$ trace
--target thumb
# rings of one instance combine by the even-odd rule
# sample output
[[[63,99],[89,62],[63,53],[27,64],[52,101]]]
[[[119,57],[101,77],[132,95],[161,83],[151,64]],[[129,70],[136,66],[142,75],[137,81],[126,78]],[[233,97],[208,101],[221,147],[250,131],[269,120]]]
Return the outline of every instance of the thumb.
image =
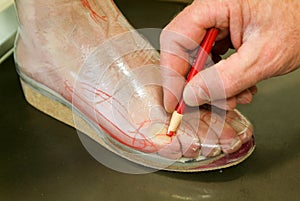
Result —
[[[188,105],[193,106],[201,105],[205,103],[211,102],[213,106],[215,101],[220,105],[220,100],[224,100],[222,104],[226,104],[226,99],[230,98],[249,88],[254,85],[264,77],[260,70],[261,69],[258,60],[258,51],[252,51],[256,48],[243,44],[237,53],[235,53],[225,60],[223,60],[211,67],[199,72],[186,86],[184,90],[183,95],[184,100]]]

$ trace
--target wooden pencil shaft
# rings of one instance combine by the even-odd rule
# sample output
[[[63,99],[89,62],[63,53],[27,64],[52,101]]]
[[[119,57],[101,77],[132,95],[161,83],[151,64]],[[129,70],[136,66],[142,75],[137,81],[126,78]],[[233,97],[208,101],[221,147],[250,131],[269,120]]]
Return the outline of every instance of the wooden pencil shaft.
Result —
[[[193,64],[187,77],[186,83],[188,83],[196,74],[202,70],[205,65],[206,61],[215,41],[218,34],[218,29],[214,28],[210,28],[207,32],[203,40],[200,45],[196,58]],[[167,135],[169,136],[173,136],[177,130],[181,123],[186,107],[186,105],[183,99],[183,97],[181,97],[181,98],[175,109],[171,118],[169,127]]]
[[[187,83],[200,71],[202,70],[205,65],[207,59],[209,54],[210,53],[216,38],[218,34],[218,29],[214,28],[212,28],[208,30],[203,40],[200,45],[196,58],[193,65],[192,66],[188,75],[186,82]],[[183,114],[186,108],[186,104],[184,102],[182,96],[181,99],[175,109],[179,114]]]

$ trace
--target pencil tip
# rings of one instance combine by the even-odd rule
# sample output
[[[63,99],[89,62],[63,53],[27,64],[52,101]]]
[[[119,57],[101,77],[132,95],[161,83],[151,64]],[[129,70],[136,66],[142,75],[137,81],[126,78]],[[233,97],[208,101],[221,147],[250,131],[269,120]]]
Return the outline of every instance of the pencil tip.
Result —
[[[167,136],[171,137],[176,134],[175,133],[174,131],[168,131],[167,134]]]

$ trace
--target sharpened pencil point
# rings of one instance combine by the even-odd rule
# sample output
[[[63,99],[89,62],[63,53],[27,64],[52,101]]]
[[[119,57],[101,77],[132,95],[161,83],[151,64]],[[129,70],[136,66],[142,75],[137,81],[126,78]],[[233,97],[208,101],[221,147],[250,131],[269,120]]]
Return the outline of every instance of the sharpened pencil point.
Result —
[[[168,129],[167,136],[171,136],[170,137],[176,134],[176,130],[177,131],[179,126],[180,126],[183,116],[184,115],[180,114],[176,111],[174,111],[170,120],[170,124]]]
[[[175,132],[173,131],[169,131],[167,134],[167,136],[171,137],[175,135]]]

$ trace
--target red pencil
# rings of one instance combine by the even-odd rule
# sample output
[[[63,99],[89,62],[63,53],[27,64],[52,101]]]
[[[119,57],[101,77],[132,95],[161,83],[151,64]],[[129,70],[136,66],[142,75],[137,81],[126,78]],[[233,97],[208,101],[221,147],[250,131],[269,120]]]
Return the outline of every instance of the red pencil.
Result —
[[[210,53],[215,41],[218,34],[218,29],[214,28],[210,28],[207,32],[204,38],[201,43],[195,60],[194,63],[191,68],[187,78],[186,83],[188,83],[198,72],[202,70],[205,65],[207,59],[209,54]],[[183,116],[183,114],[186,108],[186,104],[184,102],[182,96],[181,98],[174,112],[173,112],[167,134],[169,137],[173,136],[176,132],[181,123]]]

